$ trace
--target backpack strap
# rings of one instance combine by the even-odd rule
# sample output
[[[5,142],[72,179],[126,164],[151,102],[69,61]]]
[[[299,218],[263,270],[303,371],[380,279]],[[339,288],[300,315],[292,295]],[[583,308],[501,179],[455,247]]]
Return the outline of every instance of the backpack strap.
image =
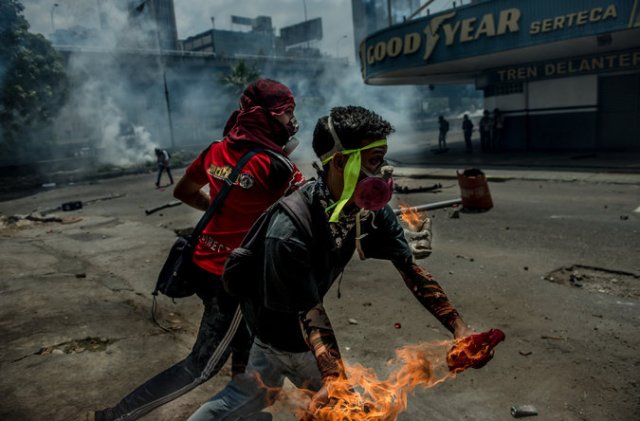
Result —
[[[289,172],[293,172],[294,166],[292,162],[288,157],[284,156],[281,154],[269,149],[265,149],[264,152],[266,153],[271,157],[272,157],[282,163],[285,167],[289,169]]]
[[[201,233],[213,215],[222,205],[230,189],[234,184],[243,167],[254,155],[263,150],[259,148],[248,150],[239,160],[229,175],[224,181],[221,189],[215,197],[211,204],[194,229],[189,239],[189,243],[191,247],[194,247],[198,240]]]

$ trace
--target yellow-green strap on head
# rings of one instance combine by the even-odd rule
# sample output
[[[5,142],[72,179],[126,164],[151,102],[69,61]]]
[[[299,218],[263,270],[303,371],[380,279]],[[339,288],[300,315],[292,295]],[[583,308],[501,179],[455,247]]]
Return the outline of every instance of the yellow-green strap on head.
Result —
[[[322,160],[323,165],[329,162],[335,155],[335,153],[340,152],[344,155],[349,155],[349,157],[343,173],[343,190],[341,196],[338,201],[326,208],[326,211],[334,209],[328,222],[338,222],[341,211],[352,196],[354,192],[359,178],[361,167],[361,151],[383,146],[387,145],[387,139],[382,139],[373,142],[361,148],[344,150],[336,150],[328,157]],[[333,127],[330,116],[329,118],[329,127],[334,139],[335,147],[341,148],[342,146]]]

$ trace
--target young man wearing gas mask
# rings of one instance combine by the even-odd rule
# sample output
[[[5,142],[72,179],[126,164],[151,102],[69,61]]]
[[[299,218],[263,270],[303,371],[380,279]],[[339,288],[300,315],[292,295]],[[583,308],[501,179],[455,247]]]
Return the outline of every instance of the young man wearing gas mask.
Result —
[[[273,404],[286,376],[295,386],[317,391],[309,408],[310,413],[328,401],[326,383],[345,373],[338,345],[331,323],[322,303],[325,295],[335,280],[339,278],[357,248],[361,258],[385,259],[392,262],[415,297],[428,310],[457,338],[474,333],[464,322],[439,285],[430,274],[416,264],[397,218],[387,203],[391,199],[392,185],[389,168],[384,168],[384,158],[387,151],[387,137],[393,130],[390,124],[378,115],[362,107],[349,106],[333,108],[329,116],[319,119],[313,134],[313,149],[323,165],[318,174],[318,179],[307,183],[291,196],[304,201],[309,208],[312,224],[312,238],[305,234],[286,211],[276,210],[272,215],[264,242],[264,277],[257,287],[259,294],[243,301],[243,311],[249,327],[255,336],[246,373],[236,377],[221,391],[191,416],[190,421],[240,419]]]
[[[237,247],[258,216],[281,197],[296,189],[303,180],[302,174],[288,156],[296,142],[293,136],[298,129],[294,115],[295,103],[291,89],[276,81],[263,78],[248,86],[240,98],[240,108],[231,115],[224,129],[224,140],[213,143],[194,160],[176,186],[174,196],[196,209],[206,211],[236,164],[247,151],[257,148],[261,150],[251,157],[242,170],[224,202],[202,232],[195,250],[190,274],[204,306],[204,312],[196,340],[190,354],[183,360],[150,379],[126,396],[114,407],[88,413],[87,420],[135,420],[164,404],[183,395],[216,374],[232,354],[232,376],[244,371],[248,359],[251,339],[242,318],[237,299],[225,293],[220,279],[225,261],[231,250]],[[209,192],[201,190],[208,184]]]

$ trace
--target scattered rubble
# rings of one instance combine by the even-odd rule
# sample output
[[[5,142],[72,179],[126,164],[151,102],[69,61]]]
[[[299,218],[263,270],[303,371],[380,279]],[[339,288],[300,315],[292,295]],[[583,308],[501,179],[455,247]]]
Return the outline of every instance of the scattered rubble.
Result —
[[[115,342],[114,340],[106,338],[88,337],[80,340],[73,340],[54,345],[41,347],[34,355],[38,355],[59,354],[63,353],[68,354],[77,353],[81,353],[85,351],[94,352],[98,352],[105,351],[109,345]]]
[[[404,186],[397,184],[394,185],[394,191],[397,193],[406,194],[413,193],[432,192],[436,193],[441,191],[443,184],[437,183],[431,186],[424,186],[412,187]]]
[[[590,292],[596,292],[616,296],[623,298],[640,298],[640,285],[638,281],[640,279],[640,275],[634,273],[616,270],[580,265],[572,265],[574,266],[560,268],[551,272],[543,277],[544,280],[555,283],[581,289]]]
[[[96,198],[84,201],[76,200],[63,203],[59,206],[45,209],[40,211],[39,212],[43,215],[50,213],[59,211],[63,211],[67,212],[81,209],[86,205],[100,201],[109,200],[118,198],[126,196],[123,194],[111,194],[109,195]]]
[[[145,209],[145,215],[149,215],[158,211],[168,208],[181,205],[183,202],[177,200],[175,201],[169,202],[159,206],[153,208],[147,209]]]
[[[6,228],[9,227],[22,227],[28,225],[32,222],[39,223],[50,223],[52,222],[66,224],[70,224],[78,222],[82,220],[82,218],[76,216],[66,217],[60,217],[54,214],[52,215],[45,215],[37,211],[35,211],[28,214],[18,214],[0,218],[0,227]]]
[[[514,418],[518,418],[530,416],[537,416],[538,412],[536,408],[532,405],[517,405],[511,407],[511,414]]]

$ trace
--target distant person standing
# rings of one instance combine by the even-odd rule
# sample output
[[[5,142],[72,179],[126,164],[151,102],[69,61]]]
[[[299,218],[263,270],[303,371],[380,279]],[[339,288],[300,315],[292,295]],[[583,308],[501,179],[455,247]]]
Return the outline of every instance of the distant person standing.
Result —
[[[491,141],[492,121],[488,110],[484,110],[483,115],[479,123],[481,150],[482,152],[486,152],[489,150]]]
[[[502,134],[504,126],[504,118],[502,114],[498,108],[495,108],[493,112],[492,130],[491,143],[491,150],[496,151],[501,148],[502,138]]]
[[[444,152],[447,151],[446,140],[447,134],[449,130],[449,123],[441,114],[438,118],[439,126],[439,131],[438,146],[439,150]]]
[[[467,154],[472,152],[472,147],[471,138],[474,126],[472,122],[469,118],[468,114],[465,114],[463,118],[462,125],[462,129],[463,131],[466,150]]]
[[[170,160],[170,155],[168,151],[164,149],[155,148],[155,152],[157,159],[158,171],[157,180],[155,184],[157,188],[160,186],[160,182],[163,171],[167,170],[166,171],[168,175],[170,181],[170,185],[175,184],[171,173]]]

